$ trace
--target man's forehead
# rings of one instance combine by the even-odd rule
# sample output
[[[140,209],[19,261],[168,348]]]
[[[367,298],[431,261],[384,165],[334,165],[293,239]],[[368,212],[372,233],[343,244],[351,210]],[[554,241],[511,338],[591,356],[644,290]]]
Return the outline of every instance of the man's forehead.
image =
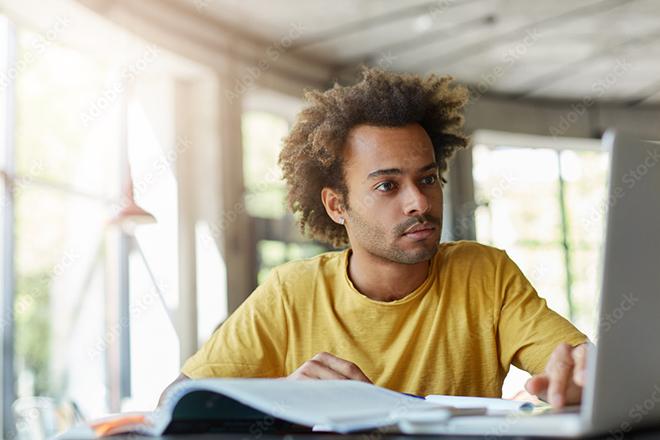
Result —
[[[366,124],[362,124],[352,127],[348,134],[347,141],[348,145],[361,146],[370,146],[376,144],[409,144],[413,143],[420,144],[431,144],[430,139],[422,126],[416,122],[401,126],[378,126]]]
[[[345,153],[346,165],[351,168],[369,173],[378,169],[397,169],[413,172],[435,161],[433,146],[427,134],[422,127],[416,124],[402,127],[386,127],[358,126],[352,130],[347,140]]]

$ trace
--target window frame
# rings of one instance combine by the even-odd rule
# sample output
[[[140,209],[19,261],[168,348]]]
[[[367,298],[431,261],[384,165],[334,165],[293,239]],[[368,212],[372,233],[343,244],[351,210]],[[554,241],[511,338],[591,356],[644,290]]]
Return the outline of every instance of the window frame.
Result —
[[[15,263],[14,259],[15,251],[14,230],[15,226],[14,203],[14,191],[16,180],[14,175],[16,97],[15,76],[11,73],[16,71],[16,29],[14,23],[5,15],[1,19],[6,21],[4,39],[6,43],[4,64],[5,68],[4,74],[8,81],[4,93],[4,98],[2,103],[5,120],[4,134],[0,148],[2,156],[0,171],[2,175],[3,207],[0,220],[2,227],[0,242],[2,267],[2,325],[1,329],[2,337],[2,413],[0,421],[0,426],[4,439],[13,436],[14,428],[12,409],[11,403],[16,399],[15,362],[15,320],[14,314],[15,292]]]
[[[72,196],[82,197],[96,201],[109,207],[117,206],[120,200],[78,189],[69,184],[22,174],[16,171],[16,156],[17,78],[20,74],[16,67],[20,49],[18,37],[22,25],[5,15],[0,15],[0,19],[6,22],[4,39],[6,43],[4,65],[4,74],[7,79],[2,102],[4,130],[0,145],[0,190],[3,195],[3,208],[0,214],[0,270],[1,320],[0,331],[2,356],[0,361],[2,365],[0,429],[4,438],[13,438],[16,434],[16,429],[12,406],[17,398],[16,341],[16,290],[17,270],[15,262],[16,252],[16,192],[22,188],[43,188]],[[120,306],[118,319],[127,322],[129,311],[127,305],[129,292],[127,283],[122,281],[119,293],[123,300]],[[117,244],[119,251],[116,267],[120,269],[128,266],[129,254],[125,245],[126,235],[122,233]],[[130,370],[123,369],[115,373],[120,383],[120,396],[125,397],[130,391]],[[127,356],[131,348],[126,346],[128,328],[119,343],[123,367],[129,363]],[[123,137],[117,137],[117,156],[121,159],[125,141]],[[127,117],[123,106],[119,123],[124,125]],[[112,382],[108,376],[108,386]],[[118,188],[120,195],[122,188]],[[118,127],[119,131],[124,127]]]
[[[594,139],[563,137],[561,138],[548,136],[532,135],[503,132],[491,130],[476,130],[472,137],[472,145],[482,145],[488,148],[496,148],[502,146],[510,148],[541,149],[553,150],[556,156],[558,169],[558,177],[556,182],[558,186],[557,200],[560,216],[560,245],[565,273],[564,283],[569,319],[574,323],[575,315],[575,307],[573,295],[573,272],[571,240],[567,214],[565,181],[561,173],[562,165],[561,152],[566,151],[579,151],[602,152],[600,139]],[[472,213],[472,222],[475,226],[476,235],[476,223],[475,212],[477,207],[484,205],[476,200],[473,191],[472,198],[474,209]],[[470,177],[473,183],[472,167],[470,168]]]

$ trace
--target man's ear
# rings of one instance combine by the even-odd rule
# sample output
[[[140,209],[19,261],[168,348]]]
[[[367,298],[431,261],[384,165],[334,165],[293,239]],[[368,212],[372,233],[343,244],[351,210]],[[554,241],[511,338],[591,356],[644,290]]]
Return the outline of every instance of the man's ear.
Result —
[[[341,195],[334,190],[328,187],[324,187],[321,192],[321,199],[327,213],[333,221],[339,224],[344,224],[344,218],[343,201]]]

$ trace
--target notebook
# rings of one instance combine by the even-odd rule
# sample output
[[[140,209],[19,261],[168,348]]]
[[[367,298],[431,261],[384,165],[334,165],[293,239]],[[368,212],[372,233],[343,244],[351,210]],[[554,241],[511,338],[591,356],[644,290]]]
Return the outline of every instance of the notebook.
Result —
[[[303,431],[330,431],[344,433],[394,426],[402,420],[444,420],[450,417],[485,414],[489,408],[516,411],[527,407],[525,403],[513,403],[499,399],[492,399],[433,395],[422,398],[401,393],[363,382],[340,380],[317,380],[299,381],[280,379],[203,379],[180,382],[168,390],[162,405],[154,412],[137,412],[114,415],[76,427],[58,438],[70,440],[96,438],[119,434],[134,433],[150,436],[179,433],[210,432],[244,432],[255,433]]]

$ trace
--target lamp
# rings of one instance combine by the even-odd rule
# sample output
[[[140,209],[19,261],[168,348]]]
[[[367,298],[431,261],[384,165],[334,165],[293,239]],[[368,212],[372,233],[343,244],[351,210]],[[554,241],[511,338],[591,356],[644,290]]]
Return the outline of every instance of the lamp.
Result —
[[[124,194],[122,198],[123,204],[122,208],[110,219],[109,224],[119,226],[125,232],[132,235],[136,226],[140,225],[157,223],[154,215],[147,211],[136,203],[134,196],[134,190],[132,177],[129,169],[127,175],[126,184],[124,188]]]

